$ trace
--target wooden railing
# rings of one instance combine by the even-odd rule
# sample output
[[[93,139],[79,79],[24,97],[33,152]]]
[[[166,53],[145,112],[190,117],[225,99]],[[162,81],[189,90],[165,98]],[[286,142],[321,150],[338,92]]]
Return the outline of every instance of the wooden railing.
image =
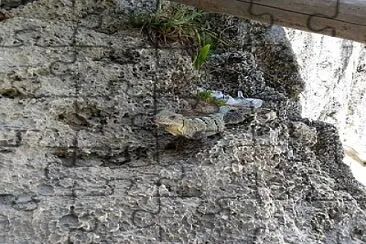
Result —
[[[193,6],[213,12],[223,13],[267,23],[271,25],[274,24],[297,29],[348,39],[360,42],[366,43],[366,0],[171,0],[173,1]]]

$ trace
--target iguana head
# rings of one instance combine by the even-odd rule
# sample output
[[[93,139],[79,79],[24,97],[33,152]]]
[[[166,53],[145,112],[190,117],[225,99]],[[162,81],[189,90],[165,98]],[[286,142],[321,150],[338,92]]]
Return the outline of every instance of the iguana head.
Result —
[[[182,126],[183,124],[183,115],[167,110],[161,110],[154,118],[154,122],[160,125],[169,126]]]
[[[183,115],[175,113],[171,111],[167,110],[164,110],[160,112],[154,117],[154,122],[159,125],[161,125],[165,127],[166,131],[174,135],[180,135],[182,134],[182,130],[184,123],[183,119],[184,119]]]

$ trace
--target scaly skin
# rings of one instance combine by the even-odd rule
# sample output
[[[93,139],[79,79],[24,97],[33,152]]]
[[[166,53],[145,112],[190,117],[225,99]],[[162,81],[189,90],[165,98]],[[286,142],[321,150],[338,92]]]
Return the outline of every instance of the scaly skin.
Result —
[[[181,136],[192,139],[198,139],[204,137],[213,135],[219,133],[223,131],[225,127],[225,123],[223,118],[225,113],[221,112],[212,114],[205,116],[194,118],[186,118],[182,115],[173,112],[168,110],[164,110],[155,115],[154,122],[159,125],[164,127],[166,131],[170,133],[175,136]]]
[[[273,111],[260,110],[258,116],[253,116],[253,110],[249,108],[236,109],[230,106],[221,106],[219,112],[204,116],[189,118],[185,117],[182,115],[168,110],[164,110],[160,112],[155,116],[154,121],[157,124],[164,127],[166,131],[175,136],[181,136],[192,139],[198,139],[217,134],[223,132],[227,124],[237,124],[242,122],[251,117],[258,123],[265,123],[268,121],[273,120],[277,117],[275,112]]]

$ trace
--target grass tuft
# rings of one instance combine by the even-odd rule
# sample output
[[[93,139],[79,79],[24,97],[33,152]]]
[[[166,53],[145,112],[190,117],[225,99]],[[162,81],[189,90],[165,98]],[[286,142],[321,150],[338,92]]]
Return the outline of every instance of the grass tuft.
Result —
[[[178,42],[189,47],[186,49],[192,53],[192,65],[199,70],[206,61],[210,54],[215,48],[216,43],[221,42],[216,33],[210,31],[205,22],[206,14],[201,10],[182,7],[173,7],[168,9],[161,9],[154,13],[134,13],[129,16],[129,22],[133,27],[140,28],[148,35],[151,41],[156,41],[165,43],[172,42]]]
[[[201,91],[197,92],[197,94],[198,99],[199,99],[211,104],[214,104],[219,107],[223,106],[227,103],[224,100],[213,97],[211,92],[209,91]]]
[[[151,39],[155,38],[159,41],[163,41],[164,43],[178,41],[185,44],[189,43],[191,44],[195,41],[196,37],[199,20],[203,15],[203,12],[199,10],[193,10],[185,8],[180,8],[176,7],[171,9],[161,10],[155,13],[134,13],[129,16],[129,22],[133,27],[141,28],[144,32],[148,34]]]

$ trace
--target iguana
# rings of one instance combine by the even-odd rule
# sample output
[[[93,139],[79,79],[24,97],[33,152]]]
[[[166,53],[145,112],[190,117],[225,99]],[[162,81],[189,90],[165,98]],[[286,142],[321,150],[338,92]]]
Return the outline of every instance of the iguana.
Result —
[[[233,107],[227,106],[222,106],[217,113],[209,114],[205,116],[193,117],[186,117],[182,115],[169,110],[163,110],[155,115],[154,121],[157,125],[162,126],[166,129],[165,130],[175,136],[180,136],[185,137],[191,139],[199,139],[214,135],[223,132],[227,124],[237,124],[244,121],[253,115],[253,109],[248,108],[244,109],[237,109],[232,111]],[[261,114],[261,118],[265,121],[274,119],[275,115],[273,111],[268,112],[270,113]]]

